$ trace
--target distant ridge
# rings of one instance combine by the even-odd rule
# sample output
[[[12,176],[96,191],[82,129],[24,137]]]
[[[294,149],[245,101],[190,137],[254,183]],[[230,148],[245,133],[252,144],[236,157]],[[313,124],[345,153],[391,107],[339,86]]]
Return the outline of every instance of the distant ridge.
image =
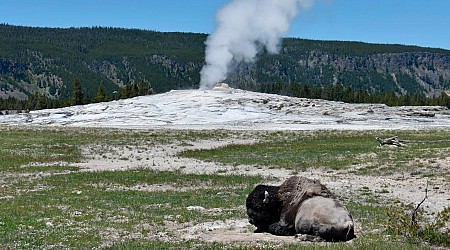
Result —
[[[204,44],[207,34],[172,32],[161,32],[144,30],[100,27],[80,28],[50,28],[28,27],[0,24],[0,98],[14,97],[24,99],[36,92],[51,98],[66,99],[70,97],[73,80],[79,78],[86,95],[91,99],[95,94],[99,85],[103,84],[108,94],[118,90],[128,84],[146,81],[155,92],[160,93],[175,89],[198,88],[199,72],[204,62]],[[285,38],[280,54],[276,55],[261,54],[257,63],[235,65],[234,70],[226,81],[230,86],[263,92],[262,86],[275,83],[287,84],[298,83],[319,87],[341,84],[357,89],[367,90],[371,93],[381,93],[392,92],[400,95],[417,93],[431,95],[450,90],[450,51],[445,49],[383,44],[373,44],[358,42],[323,41]]]

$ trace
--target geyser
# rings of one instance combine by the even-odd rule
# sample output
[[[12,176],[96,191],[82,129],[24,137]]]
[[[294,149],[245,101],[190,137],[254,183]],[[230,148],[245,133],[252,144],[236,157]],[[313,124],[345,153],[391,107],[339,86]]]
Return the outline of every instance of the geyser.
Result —
[[[254,61],[257,54],[263,47],[270,53],[278,53],[280,41],[282,36],[287,34],[293,20],[297,15],[300,9],[306,9],[312,6],[314,0],[233,0],[218,11],[216,16],[217,22],[217,26],[215,32],[208,36],[206,43],[205,58],[205,64],[200,73],[201,77],[200,84],[200,89],[211,88],[216,84],[226,79],[231,63],[244,61],[249,62]]]

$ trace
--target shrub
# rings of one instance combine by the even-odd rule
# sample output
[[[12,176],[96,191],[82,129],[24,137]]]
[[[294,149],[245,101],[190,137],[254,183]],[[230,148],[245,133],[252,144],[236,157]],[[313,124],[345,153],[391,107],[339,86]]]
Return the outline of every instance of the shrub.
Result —
[[[424,210],[415,210],[412,204],[409,205],[401,204],[400,205],[391,207],[387,213],[388,217],[387,232],[395,236],[404,237],[406,240],[414,242],[426,242],[430,244],[442,246],[450,246],[450,207],[446,207],[442,211],[438,213],[434,219],[425,218],[422,214]],[[417,213],[414,219],[412,218],[413,213]],[[405,212],[407,211],[414,211],[411,213]]]

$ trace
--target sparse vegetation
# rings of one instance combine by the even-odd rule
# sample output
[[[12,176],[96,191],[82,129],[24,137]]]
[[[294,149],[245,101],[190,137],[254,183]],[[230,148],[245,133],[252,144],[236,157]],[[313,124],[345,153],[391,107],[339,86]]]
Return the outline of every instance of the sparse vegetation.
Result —
[[[413,222],[411,215],[414,209],[413,204],[406,205],[402,203],[398,205],[390,207],[388,211],[388,219],[387,226],[388,224],[387,232],[398,238],[414,243],[426,242],[433,245],[438,245],[448,247],[450,247],[450,206],[446,207],[436,215],[431,218],[419,214]],[[424,212],[422,208],[421,212]]]
[[[167,221],[178,224],[246,218],[242,206],[242,201],[256,183],[264,181],[261,177],[198,175],[187,175],[139,169],[135,170],[114,172],[80,172],[33,178],[22,178],[18,183],[12,182],[1,194],[3,203],[0,209],[0,222],[2,226],[0,233],[0,246],[8,248],[34,248],[38,246],[47,246],[47,248],[80,248],[121,243],[126,240],[143,239],[151,240],[148,235],[153,235],[160,230],[164,232],[164,226]],[[207,209],[220,208],[221,213],[204,213],[197,211],[190,211],[185,208],[194,205]],[[144,187],[156,184],[173,186],[173,190],[148,190]],[[119,239],[114,239],[114,235],[106,235],[111,230],[120,235]],[[184,187],[196,187],[193,189],[182,190]]]
[[[231,145],[221,148],[201,150],[189,150],[181,153],[180,156],[189,157],[232,164],[260,165],[291,169],[298,171],[304,171],[310,168],[322,168],[334,170],[353,168],[355,173],[364,175],[369,174],[391,174],[395,172],[408,171],[415,174],[419,165],[416,160],[441,159],[450,155],[450,141],[445,141],[433,143],[426,143],[450,138],[450,131],[444,130],[432,130],[419,133],[415,131],[398,131],[380,132],[384,137],[386,133],[398,135],[402,138],[419,141],[424,143],[413,143],[404,148],[390,147],[380,147],[374,138],[380,133],[376,131],[323,131],[308,133],[275,133],[265,138],[262,142],[249,145]],[[422,165],[421,174],[429,174],[433,172],[432,164]]]
[[[105,129],[67,128],[24,128],[1,126],[0,134],[0,248],[34,249],[38,248],[55,249],[95,248],[100,249],[320,249],[426,249],[436,246],[448,247],[448,226],[450,211],[448,207],[428,220],[426,216],[419,217],[417,227],[409,227],[405,213],[410,208],[385,198],[392,192],[387,185],[377,189],[364,184],[350,196],[339,197],[349,209],[358,225],[357,238],[351,242],[322,245],[262,241],[257,244],[245,242],[207,242],[197,239],[180,238],[179,233],[190,234],[193,227],[206,223],[221,222],[229,223],[246,220],[245,207],[245,198],[255,185],[279,180],[237,171],[240,164],[255,166],[260,170],[285,167],[301,175],[305,169],[323,168],[327,171],[352,171],[357,174],[378,176],[409,171],[416,178],[435,178],[449,175],[438,167],[442,159],[448,158],[450,145],[446,142],[411,145],[405,148],[379,147],[374,136],[384,137],[395,134],[403,138],[423,141],[449,138],[450,132],[445,130],[421,131],[382,131],[348,132],[328,131],[306,132],[270,132],[190,131],[136,131]],[[143,167],[114,171],[86,171],[74,164],[86,159],[86,149],[102,160],[115,160],[129,155],[120,155],[118,149],[134,152],[134,158],[129,157],[128,161],[135,161],[139,155],[154,147],[168,145],[166,150],[174,147],[191,148],[200,140],[222,140],[230,137],[247,138],[260,142],[250,145],[232,145],[217,149],[184,151],[179,157],[196,157],[205,160],[234,165],[230,170],[221,169],[211,174],[187,173],[184,165],[171,171],[154,170],[156,164],[150,159],[142,158],[139,162]],[[253,228],[247,228],[245,232],[251,232]],[[391,171],[386,174],[385,166]]]

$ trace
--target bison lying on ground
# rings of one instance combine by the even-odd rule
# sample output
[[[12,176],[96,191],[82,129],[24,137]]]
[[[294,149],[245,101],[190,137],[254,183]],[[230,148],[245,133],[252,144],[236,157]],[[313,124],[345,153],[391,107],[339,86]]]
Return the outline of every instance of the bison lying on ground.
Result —
[[[277,235],[289,235],[304,234],[316,236],[327,241],[346,241],[355,238],[353,221],[349,212],[340,202],[333,198],[329,190],[318,181],[298,176],[292,176],[279,186],[258,185],[248,196],[246,200],[247,214],[249,218],[249,222],[257,227],[256,232],[268,232]]]

